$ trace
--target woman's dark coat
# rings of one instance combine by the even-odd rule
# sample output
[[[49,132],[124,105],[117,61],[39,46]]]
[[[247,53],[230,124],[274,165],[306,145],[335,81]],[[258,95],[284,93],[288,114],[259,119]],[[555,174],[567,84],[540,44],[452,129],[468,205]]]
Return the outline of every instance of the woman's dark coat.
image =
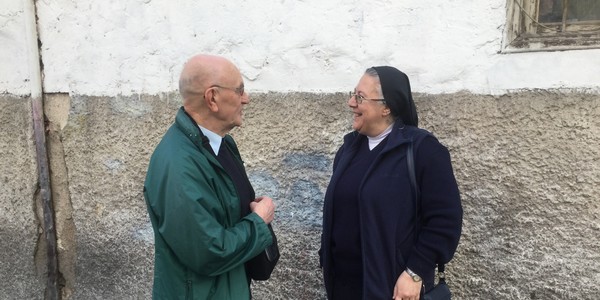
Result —
[[[451,259],[456,249],[461,232],[462,218],[462,210],[458,188],[453,172],[449,152],[433,135],[426,131],[397,121],[388,137],[388,142],[365,175],[359,188],[359,220],[363,265],[363,299],[391,299],[396,282],[401,273],[408,267],[423,278],[426,291],[432,287],[436,263],[445,263]],[[323,229],[320,254],[320,262],[323,269],[325,284],[329,299],[331,298],[333,277],[331,250],[331,244],[333,192],[340,177],[351,161],[361,143],[367,137],[355,131],[344,136],[344,142],[335,157],[332,177],[326,193],[323,212]],[[421,194],[420,207],[420,232],[415,244],[415,201],[412,195],[406,160],[407,145],[412,142],[414,146],[416,175]]]

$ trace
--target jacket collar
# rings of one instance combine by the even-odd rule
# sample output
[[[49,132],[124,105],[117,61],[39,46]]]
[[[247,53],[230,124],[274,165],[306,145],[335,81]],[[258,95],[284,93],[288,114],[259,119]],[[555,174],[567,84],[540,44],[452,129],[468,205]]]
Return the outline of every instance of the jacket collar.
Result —
[[[192,118],[190,115],[185,112],[183,105],[178,111],[176,117],[175,123],[178,128],[195,144],[202,147],[202,143],[205,137],[202,133],[196,122]]]
[[[407,125],[404,124],[401,120],[397,120],[394,124],[392,130],[388,136],[388,140],[387,143],[382,151],[382,154],[412,141],[416,127]],[[356,151],[358,146],[362,140],[367,138],[366,136],[361,134],[356,131],[354,131],[344,136],[344,144],[350,145],[351,151]]]
[[[212,150],[208,150],[210,147],[208,138],[203,134],[198,125],[189,114],[188,115],[182,106],[178,111],[176,117],[175,124],[200,150],[212,163],[221,166],[216,159],[216,152],[213,156]],[[221,147],[228,147],[233,153],[236,158],[243,164],[239,150],[233,138],[229,134],[225,134]]]
[[[178,111],[176,117],[175,124],[194,145],[196,145],[200,152],[212,163],[216,165],[220,166],[216,158],[216,154],[213,154],[210,146],[208,138],[203,134],[198,125],[189,114],[188,115],[182,106]]]

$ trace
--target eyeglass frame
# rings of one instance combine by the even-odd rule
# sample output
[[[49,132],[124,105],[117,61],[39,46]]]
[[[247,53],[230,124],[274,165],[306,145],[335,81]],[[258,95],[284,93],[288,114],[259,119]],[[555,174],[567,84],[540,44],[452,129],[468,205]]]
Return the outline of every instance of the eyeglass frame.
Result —
[[[383,99],[371,98],[367,98],[353,91],[350,91],[349,94],[350,98],[354,97],[356,103],[360,105],[363,101],[364,100],[377,101],[385,103],[386,100],[382,98]]]
[[[227,87],[219,85],[212,85],[208,88],[220,88],[233,91],[235,93],[240,96],[243,96],[245,93],[244,85],[242,82],[242,85],[240,87],[234,88]]]

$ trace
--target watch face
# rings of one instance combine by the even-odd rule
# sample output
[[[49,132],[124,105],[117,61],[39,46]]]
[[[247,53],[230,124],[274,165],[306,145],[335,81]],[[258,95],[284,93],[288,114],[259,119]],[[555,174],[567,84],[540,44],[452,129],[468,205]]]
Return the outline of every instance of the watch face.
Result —
[[[413,280],[413,281],[417,282],[420,282],[422,280],[420,276],[413,272],[409,269],[406,270],[408,274]]]

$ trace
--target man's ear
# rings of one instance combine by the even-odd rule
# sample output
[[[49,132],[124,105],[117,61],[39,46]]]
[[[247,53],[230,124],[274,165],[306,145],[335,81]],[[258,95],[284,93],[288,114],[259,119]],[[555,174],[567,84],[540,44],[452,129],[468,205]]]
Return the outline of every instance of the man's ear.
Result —
[[[209,88],[204,93],[204,100],[206,104],[206,105],[211,111],[216,112],[218,111],[218,107],[216,99],[217,94],[215,93],[215,89]]]

